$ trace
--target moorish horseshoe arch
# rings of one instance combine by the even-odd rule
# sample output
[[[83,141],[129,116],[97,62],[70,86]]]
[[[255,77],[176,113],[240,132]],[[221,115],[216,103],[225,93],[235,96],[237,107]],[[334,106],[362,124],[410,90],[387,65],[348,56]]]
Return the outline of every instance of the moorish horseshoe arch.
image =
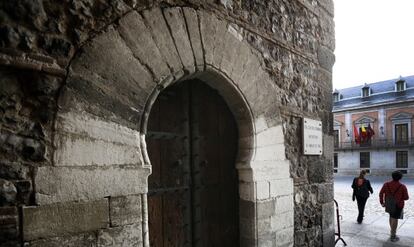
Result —
[[[45,195],[57,193],[42,200],[42,196],[38,197],[40,202],[49,203],[76,200],[88,200],[111,196],[140,194],[142,209],[142,238],[144,246],[148,246],[148,222],[146,204],[147,180],[150,168],[145,141],[146,125],[151,107],[160,91],[170,84],[194,78],[200,79],[218,91],[233,113],[239,128],[239,149],[237,159],[237,167],[239,174],[240,216],[240,237],[253,246],[260,246],[262,241],[271,241],[276,246],[285,244],[293,238],[293,182],[290,177],[289,164],[285,157],[283,128],[278,117],[270,113],[281,92],[262,67],[263,61],[243,38],[243,33],[239,31],[236,25],[227,22],[204,10],[176,7],[162,9],[156,8],[140,12],[132,11],[119,20],[119,24],[110,26],[103,32],[84,45],[78,55],[72,61],[66,85],[60,98],[56,124],[58,126],[54,140],[56,148],[54,155],[54,164],[65,164],[68,168],[74,161],[77,167],[89,165],[111,167],[112,173],[101,176],[112,176],[109,185],[102,183],[100,188],[73,185],[68,181],[46,181],[50,176],[50,171],[39,169],[37,188]],[[75,141],[70,135],[82,135],[97,141],[89,148],[93,154],[73,161],[69,159],[82,151],[72,147]],[[101,177],[92,172],[83,174],[85,180],[95,180],[98,184]],[[278,219],[281,215],[290,219],[288,225],[280,225]],[[97,126],[101,127],[102,133],[93,129]],[[121,186],[122,181],[127,181],[129,186]],[[264,225],[269,225],[265,230],[260,228]],[[70,173],[74,167],[65,169]]]

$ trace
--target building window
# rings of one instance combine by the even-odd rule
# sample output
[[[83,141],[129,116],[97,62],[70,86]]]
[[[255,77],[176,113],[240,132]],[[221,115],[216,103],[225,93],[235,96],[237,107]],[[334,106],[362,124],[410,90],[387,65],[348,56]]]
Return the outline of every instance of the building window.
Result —
[[[402,173],[407,173],[406,167],[407,169],[408,167],[408,152],[406,151],[397,151],[396,154],[396,167],[397,169],[401,169],[400,171],[404,172]]]
[[[360,168],[370,168],[370,153],[368,152],[360,152]]]
[[[339,101],[339,97],[338,93],[334,93],[333,96],[333,98],[334,102],[338,102]]]
[[[333,165],[334,169],[334,173],[337,173],[338,171],[338,154],[336,153],[334,153],[334,164]]]
[[[395,124],[395,144],[398,145],[403,145],[408,144],[408,124]]]
[[[339,146],[339,130],[334,130],[334,148],[338,148]]]
[[[399,80],[401,81],[396,82],[396,90],[397,92],[404,91],[405,89],[405,81]]]
[[[362,97],[368,97],[369,95],[369,87],[366,87],[362,88]]]

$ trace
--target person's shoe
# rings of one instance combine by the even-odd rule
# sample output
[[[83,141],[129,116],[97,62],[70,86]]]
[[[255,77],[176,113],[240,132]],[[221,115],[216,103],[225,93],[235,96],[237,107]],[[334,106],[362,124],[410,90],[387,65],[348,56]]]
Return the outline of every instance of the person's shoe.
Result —
[[[391,236],[390,240],[392,241],[390,242],[395,242],[399,241],[399,237],[397,236]]]

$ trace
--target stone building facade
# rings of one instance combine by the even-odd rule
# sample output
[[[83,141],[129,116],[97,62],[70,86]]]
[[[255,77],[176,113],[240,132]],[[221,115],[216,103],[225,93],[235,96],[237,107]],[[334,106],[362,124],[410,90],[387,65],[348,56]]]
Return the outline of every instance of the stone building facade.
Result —
[[[150,246],[208,246],[204,233],[212,234],[219,247],[228,232],[214,232],[215,220],[228,219],[226,212],[231,212],[230,229],[235,242],[229,245],[252,246],[333,246],[334,237],[333,172],[332,162],[333,145],[331,68],[334,62],[333,4],[331,0],[262,1],[258,0],[170,0],[166,1],[148,0],[72,0],[59,2],[45,0],[0,2],[0,161],[0,246]],[[323,126],[323,155],[305,156],[302,149],[302,121],[304,117],[320,120]],[[215,160],[225,160],[218,190],[212,185],[206,189],[208,183],[215,180]],[[204,150],[216,150],[221,155],[201,160]],[[174,184],[167,188],[157,187],[159,177]],[[217,125],[215,134],[209,134],[210,127],[227,120],[225,125]],[[168,191],[183,191],[168,199],[164,197]],[[209,102],[215,102],[222,114],[217,115]],[[185,132],[186,136],[168,132],[168,128]],[[211,198],[225,203],[220,207],[210,202]],[[235,200],[227,201],[227,191]],[[156,217],[166,222],[160,227]],[[159,144],[171,140],[174,145]],[[223,191],[224,198],[214,197]]]
[[[409,174],[414,174],[414,154],[413,150],[414,144],[412,135],[413,131],[414,97],[414,76],[408,76],[334,91],[334,98],[335,100],[333,109],[334,117],[334,131],[335,143],[334,164],[336,173],[352,175],[358,174],[361,169],[368,169],[372,175],[388,175],[395,170],[400,170],[404,173]],[[373,129],[374,134],[369,140],[358,142],[355,141],[355,130],[359,133],[362,126],[365,128],[369,126]]]

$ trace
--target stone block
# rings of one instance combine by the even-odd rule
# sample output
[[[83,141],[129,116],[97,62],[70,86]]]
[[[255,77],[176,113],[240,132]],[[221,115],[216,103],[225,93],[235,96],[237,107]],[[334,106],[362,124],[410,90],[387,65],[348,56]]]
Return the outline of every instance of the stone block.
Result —
[[[142,219],[141,195],[133,195],[129,196],[109,197],[110,213],[110,218],[111,226],[118,226],[136,223],[141,223]]]
[[[293,193],[294,186],[293,185],[293,179],[289,178],[284,178],[286,179],[282,179],[270,180],[270,191],[271,197],[283,196],[288,195],[292,195]]]
[[[17,189],[13,183],[9,181],[4,179],[0,179],[0,206],[14,205],[16,202]]]
[[[133,146],[139,147],[140,137],[140,132],[111,121],[108,119],[104,119],[84,112],[80,113],[76,112],[60,112],[57,117],[57,129],[62,132],[71,133],[76,134],[80,136],[89,137],[92,139],[103,140],[101,141],[116,143],[124,145]]]
[[[241,219],[251,219],[255,218],[256,212],[256,203],[253,201],[249,201],[241,199],[239,202],[240,216]]]
[[[285,153],[285,145],[283,144],[273,144],[273,145],[258,147],[256,149],[255,158],[254,156],[254,161],[282,161],[286,160]]]
[[[79,76],[97,86],[102,90],[110,91],[113,96],[117,96],[125,101],[130,101],[132,106],[134,102],[140,102],[145,99],[152,91],[155,86],[154,79],[151,74],[134,55],[130,49],[117,31],[110,27],[106,32],[98,36],[91,42],[87,45],[83,47],[83,52],[73,60],[71,67],[71,76]],[[136,95],[130,93],[135,91]]]
[[[319,46],[317,51],[318,57],[319,65],[330,72],[332,72],[332,68],[335,62],[335,56],[332,51],[327,48],[323,46]]]
[[[334,146],[334,140],[333,136],[328,135],[324,134],[323,137],[323,157],[324,157],[329,160],[333,160]]]
[[[37,192],[36,196],[38,204],[50,204],[56,202],[60,202],[78,200],[91,200],[111,196],[115,196],[146,193],[147,189],[147,178],[149,174],[149,169],[136,166],[109,166],[107,167],[39,167],[35,180]]]
[[[288,160],[272,161],[258,161],[254,160],[256,161],[251,162],[251,167],[253,167],[253,172],[252,181],[256,181],[265,180],[269,181],[277,179],[285,179],[290,177],[290,165]],[[275,192],[277,191],[271,191],[271,197],[275,196]]]
[[[320,4],[323,8],[323,10],[325,10],[332,16],[334,16],[334,1],[332,0],[318,0],[319,6]]]
[[[18,211],[16,207],[0,207],[0,242],[4,243],[9,241],[13,241],[18,239],[20,234],[19,231],[19,222]]]
[[[288,196],[281,196],[276,198],[276,202],[275,211],[276,214],[279,214],[287,212],[292,211],[294,207],[293,198],[291,195],[286,195]]]
[[[227,28],[225,45],[224,46],[222,59],[220,65],[221,70],[230,76],[231,74],[234,63],[237,63],[238,58],[239,60],[239,55],[238,51],[240,50],[240,46],[243,45],[243,41],[242,43],[243,38],[242,29],[235,24],[229,24]]]
[[[109,208],[107,199],[101,199],[101,200],[82,202],[58,203],[50,205],[35,207],[23,207],[23,240],[28,241],[43,238],[48,238],[61,236],[96,230],[102,228],[106,228],[109,224]]]
[[[335,230],[328,230],[330,231],[323,232],[322,238],[323,244],[323,246],[335,246]]]
[[[271,233],[259,234],[257,241],[257,246],[260,247],[271,247],[278,246],[276,240],[276,233],[272,232]]]
[[[295,229],[294,231],[294,227],[289,227],[280,231],[276,232],[276,240],[277,246],[284,246],[293,244],[294,235]]]
[[[15,162],[8,163],[4,162],[5,163],[1,162],[0,165],[1,169],[0,170],[0,178],[17,180],[22,179],[27,179],[29,176],[29,168],[19,163]]]
[[[127,45],[131,50],[135,56],[139,58],[152,72],[158,81],[162,80],[164,78],[171,73],[165,60],[155,44],[153,39],[149,30],[145,25],[144,21],[140,14],[134,11],[121,18],[120,23],[118,30],[121,36],[125,41]]]
[[[26,242],[24,246],[31,247],[96,247],[97,245],[97,238],[95,233],[86,233],[82,234],[69,236],[63,236],[51,238],[36,240],[28,242]]]
[[[143,165],[143,160],[140,148],[138,144],[139,137],[137,134],[137,144],[133,146],[96,139],[92,139],[87,137],[62,132],[55,135],[56,150],[54,154],[54,164],[57,166],[95,166],[118,165]]]
[[[313,161],[315,162],[309,161],[308,170],[308,179],[310,183],[322,183],[325,181],[326,173],[325,175],[326,169],[326,163],[321,159],[317,160]]]
[[[255,187],[253,182],[240,182],[239,185],[239,195],[241,199],[249,201],[255,201],[256,198]]]
[[[233,64],[231,65],[232,67],[229,76],[233,81],[234,83],[238,84],[241,78],[249,60],[251,52],[250,47],[246,42],[242,42],[240,45],[238,50],[236,50],[237,58]]]
[[[284,126],[280,125],[279,126],[275,126],[267,129],[259,133],[257,133],[256,138],[256,143],[257,147],[262,147],[277,144],[283,144],[284,146],[284,140],[283,127]]]
[[[198,11],[198,14],[200,22],[200,30],[202,42],[204,49],[205,63],[212,65],[214,45],[214,36],[216,32],[216,27],[218,24],[218,19],[213,15],[212,14],[205,11]]]
[[[273,199],[265,201],[258,201],[256,204],[257,212],[256,216],[258,219],[262,219],[274,216],[275,214],[275,200]]]
[[[334,198],[334,192],[333,183],[325,183],[323,184],[318,184],[318,201],[319,203],[323,203],[332,202]]]
[[[254,218],[240,218],[240,235],[247,238],[254,237],[257,231],[256,223],[257,223]]]
[[[254,83],[257,79],[258,81],[258,76],[262,76],[262,73],[265,73],[262,69],[259,61],[256,55],[252,52],[248,52],[247,57],[248,55],[248,59],[243,70],[241,71],[242,75],[240,76],[239,80],[235,81],[235,82],[239,87],[243,94],[245,95],[246,99],[252,99],[256,96],[252,94],[253,90],[248,90],[249,88],[254,89]]]
[[[168,25],[171,31],[172,30],[171,34],[175,43],[178,52],[185,69],[189,71],[190,74],[195,71],[195,63],[194,59],[193,50],[189,39],[189,35],[187,32],[187,28],[183,13],[181,8],[177,7],[173,8],[168,8],[164,9],[163,13]]]
[[[98,234],[97,245],[99,247],[108,247],[117,246],[121,247],[140,246],[142,245],[142,233],[141,224],[132,224],[134,225],[129,225],[121,227],[118,227],[100,230]]]
[[[160,52],[163,56],[165,60],[168,64],[171,70],[174,72],[182,70],[183,66],[174,43],[173,39],[166,23],[163,15],[161,9],[157,8],[154,8],[150,10],[146,10],[142,12],[144,18],[147,25],[150,29],[154,40]]]
[[[280,231],[287,228],[291,228],[294,227],[294,213],[292,208],[291,210],[283,213],[278,213],[277,211],[276,215],[272,216],[271,221],[271,226],[272,230],[276,231]]]
[[[257,231],[259,234],[260,235],[266,234],[274,232],[274,229],[272,227],[272,218],[274,217],[266,217],[268,218],[264,218],[257,221]]]
[[[224,50],[227,42],[229,42],[228,38],[232,38],[228,32],[227,29],[228,24],[227,22],[220,19],[219,19],[216,26],[216,29],[214,37],[214,48],[212,52],[213,52],[213,59],[211,65],[212,65],[217,68],[220,68],[222,58],[226,51]]]
[[[329,202],[322,205],[322,231],[325,232],[329,232],[333,230],[335,230],[335,211],[334,202]]]
[[[268,199],[270,197],[270,193],[269,182],[267,181],[257,181],[256,184],[256,191],[257,199],[260,200]]]
[[[204,54],[201,40],[201,36],[199,26],[199,22],[197,13],[194,9],[185,7],[183,10],[191,43],[193,50],[196,65],[199,69],[204,67]]]

